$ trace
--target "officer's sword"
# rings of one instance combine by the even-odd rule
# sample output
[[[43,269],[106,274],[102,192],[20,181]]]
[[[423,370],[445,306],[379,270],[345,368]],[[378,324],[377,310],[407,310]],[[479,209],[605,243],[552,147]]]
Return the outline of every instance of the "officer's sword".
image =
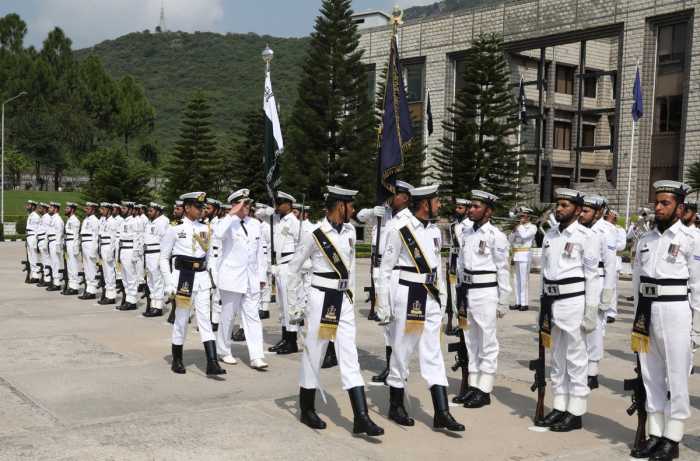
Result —
[[[327,404],[327,401],[320,378],[320,375],[318,371],[311,361],[310,352],[307,345],[305,336],[303,332],[303,317],[296,319],[291,319],[290,324],[298,325],[299,329],[298,334],[303,342],[304,354],[302,354],[307,360],[309,365],[313,372],[316,379],[321,396],[324,404]]]

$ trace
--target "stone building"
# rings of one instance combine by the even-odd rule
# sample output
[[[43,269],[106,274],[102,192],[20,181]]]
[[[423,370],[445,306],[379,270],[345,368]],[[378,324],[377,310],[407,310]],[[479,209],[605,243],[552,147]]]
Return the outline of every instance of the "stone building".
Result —
[[[631,178],[631,210],[649,202],[651,183],[658,179],[682,179],[691,164],[700,160],[700,50],[693,46],[693,37],[700,35],[700,25],[695,25],[695,8],[700,7],[700,0],[520,0],[506,2],[446,15],[405,22],[399,29],[399,49],[416,132],[428,146],[427,167],[443,133],[441,123],[461,84],[461,58],[473,39],[481,33],[497,33],[503,35],[511,68],[514,97],[521,77],[526,83],[527,124],[522,125],[523,157],[533,168],[529,185],[523,186],[531,202],[549,201],[553,188],[565,186],[606,194],[614,205],[624,214],[628,185]],[[364,59],[371,69],[370,92],[376,85],[376,77],[386,65],[391,28],[376,17],[379,27],[362,27],[360,45],[365,51]],[[632,146],[632,91],[638,63],[641,74],[645,115],[638,121]],[[435,130],[429,138],[425,132],[424,104],[429,89]],[[542,82],[541,103],[538,82]]]

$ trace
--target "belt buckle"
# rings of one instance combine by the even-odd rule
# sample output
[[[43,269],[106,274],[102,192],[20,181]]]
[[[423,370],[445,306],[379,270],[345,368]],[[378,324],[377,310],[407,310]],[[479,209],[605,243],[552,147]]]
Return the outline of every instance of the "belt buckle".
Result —
[[[428,284],[434,284],[435,282],[435,278],[436,274],[432,272],[430,273],[426,273],[425,276],[425,283]]]
[[[473,282],[473,276],[470,274],[464,274],[464,283],[468,284],[472,284]]]
[[[650,298],[658,298],[658,285],[650,283],[640,283],[640,292],[643,297]]]
[[[558,296],[560,293],[559,285],[553,284],[545,284],[544,287],[544,291],[546,295],[553,296]]]
[[[339,279],[338,282],[338,290],[340,291],[344,291],[348,289],[348,279]]]
[[[198,262],[193,262],[192,266],[194,270],[195,269],[199,269],[200,265],[200,263]]]

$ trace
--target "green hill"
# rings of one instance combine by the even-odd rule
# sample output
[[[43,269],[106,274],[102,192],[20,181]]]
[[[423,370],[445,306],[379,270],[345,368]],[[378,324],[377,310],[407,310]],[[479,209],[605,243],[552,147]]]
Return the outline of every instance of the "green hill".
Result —
[[[404,14],[404,19],[408,20],[452,13],[461,10],[489,4],[503,3],[503,0],[445,0],[431,4],[422,6],[416,6],[405,9]]]
[[[142,32],[129,34],[116,39],[102,42],[91,48],[75,51],[79,59],[94,54],[101,58],[106,70],[116,79],[130,73],[143,84],[147,96],[157,111],[153,137],[163,146],[169,149],[177,138],[181,111],[193,92],[200,89],[204,91],[212,107],[214,127],[218,136],[226,135],[241,123],[245,112],[262,106],[264,79],[264,63],[260,54],[268,43],[275,53],[272,63],[272,82],[283,120],[290,112],[296,96],[298,79],[308,43],[308,38],[278,38],[253,34],[222,34],[203,32],[188,33],[178,32],[154,33]]]

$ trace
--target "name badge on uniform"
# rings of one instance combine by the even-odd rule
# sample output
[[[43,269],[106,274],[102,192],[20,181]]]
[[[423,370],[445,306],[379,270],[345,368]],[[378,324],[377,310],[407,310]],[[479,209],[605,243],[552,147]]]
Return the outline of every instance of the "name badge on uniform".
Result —
[[[572,257],[572,255],[574,248],[574,243],[572,242],[567,242],[565,245],[564,250],[564,254],[569,257]]]
[[[668,253],[669,255],[674,258],[678,256],[680,245],[678,244],[673,244],[673,243],[669,246]]]
[[[186,233],[184,231],[177,233],[178,238],[183,239],[181,238],[186,238]]]
[[[479,242],[479,254],[483,254],[482,255],[485,253],[486,245],[487,245],[485,240],[484,242],[483,240]]]

